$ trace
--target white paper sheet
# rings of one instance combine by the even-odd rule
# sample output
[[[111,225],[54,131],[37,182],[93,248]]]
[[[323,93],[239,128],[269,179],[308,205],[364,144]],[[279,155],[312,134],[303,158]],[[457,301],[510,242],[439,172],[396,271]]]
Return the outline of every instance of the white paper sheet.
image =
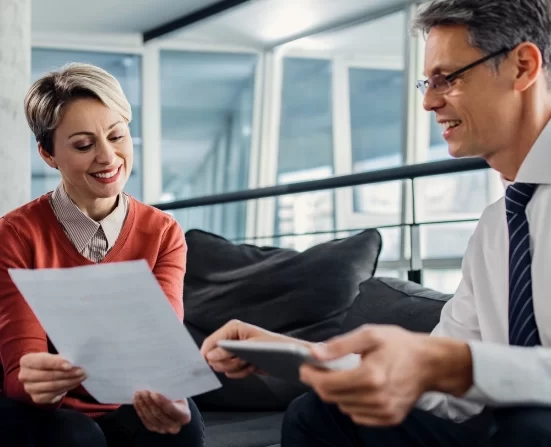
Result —
[[[10,276],[41,323],[58,352],[71,363],[84,369],[88,376],[83,385],[96,400],[103,403],[130,404],[136,391],[147,390],[158,392],[172,400],[179,400],[220,388],[220,383],[207,364],[186,328],[179,322],[162,289],[145,261],[117,262],[65,269],[9,270]]]

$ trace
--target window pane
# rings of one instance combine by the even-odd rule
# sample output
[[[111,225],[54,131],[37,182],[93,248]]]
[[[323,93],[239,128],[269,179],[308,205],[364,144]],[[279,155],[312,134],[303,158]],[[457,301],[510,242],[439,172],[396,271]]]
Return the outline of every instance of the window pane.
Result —
[[[331,61],[327,60],[292,58],[284,58],[282,92],[277,183],[281,184],[325,178],[333,175],[332,87]],[[276,234],[281,234],[326,231],[334,229],[334,191],[321,191],[278,198],[275,219]],[[302,250],[307,246],[327,240],[327,236],[317,236],[281,238],[280,243],[285,246]]]
[[[163,201],[208,195],[240,190],[248,188],[255,75],[257,56],[250,54],[224,53],[205,53],[167,50],[160,53],[160,70],[162,129]],[[214,208],[206,214],[199,210],[186,210],[186,222],[228,237],[241,237],[245,235],[246,215],[246,203],[230,204],[222,209]]]
[[[390,278],[394,278],[402,280],[407,280],[407,271],[401,270],[397,270],[382,268],[377,268],[376,272],[374,276],[376,277],[383,278],[381,277]]]
[[[403,164],[404,94],[404,47],[403,43],[406,17],[402,11],[356,27],[356,32],[371,36],[383,36],[389,46],[384,54],[377,48],[368,47],[364,54],[358,53],[359,62],[349,69],[350,118],[352,151],[352,172],[363,172],[395,167]],[[400,181],[391,185],[370,185],[354,188],[354,212],[365,213],[372,209],[372,204],[367,202],[370,198],[386,196],[385,203],[388,210],[392,209],[394,213],[402,208],[402,193]]]
[[[55,70],[70,62],[78,62],[89,63],[101,67],[117,78],[132,108],[133,121],[129,124],[134,146],[134,153],[133,170],[125,188],[126,192],[141,201],[142,197],[142,131],[141,127],[142,103],[141,56],[130,54],[72,51],[44,49],[32,49],[32,82],[51,70]],[[58,171],[47,166],[39,155],[36,146],[36,141],[31,136],[31,164],[32,174],[31,193],[34,198],[54,189],[60,181],[60,175]]]
[[[460,269],[446,270],[437,270],[425,269],[423,272],[423,284],[424,286],[439,292],[447,294],[454,294],[461,280],[462,275]]]
[[[485,171],[422,178],[415,181],[416,212],[417,222],[449,222],[465,220],[477,220],[486,206],[494,200],[489,191],[489,174]],[[432,225],[421,225],[421,257],[426,258],[439,258],[462,257],[466,249],[468,240],[476,226],[476,222],[467,222]]]

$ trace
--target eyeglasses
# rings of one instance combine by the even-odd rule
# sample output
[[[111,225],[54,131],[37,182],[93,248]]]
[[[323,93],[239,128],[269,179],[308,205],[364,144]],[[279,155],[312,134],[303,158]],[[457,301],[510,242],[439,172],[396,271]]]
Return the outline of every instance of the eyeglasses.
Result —
[[[426,80],[420,80],[416,82],[416,86],[424,96],[425,95],[429,86],[436,94],[441,95],[447,93],[451,88],[454,80],[467,71],[493,58],[511,51],[511,48],[506,48],[490,54],[448,75],[439,74],[432,76]]]

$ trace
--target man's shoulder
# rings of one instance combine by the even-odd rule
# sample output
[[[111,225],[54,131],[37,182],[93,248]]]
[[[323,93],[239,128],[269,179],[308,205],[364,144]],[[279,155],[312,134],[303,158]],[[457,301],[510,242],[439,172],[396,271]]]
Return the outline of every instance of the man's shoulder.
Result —
[[[493,203],[487,206],[483,211],[479,219],[475,229],[470,239],[467,249],[467,254],[473,250],[478,251],[489,245],[492,246],[501,246],[500,242],[504,236],[503,230],[507,228],[506,222],[505,199],[502,197]]]
[[[484,226],[490,224],[495,224],[496,222],[505,221],[506,219],[505,203],[505,199],[506,198],[502,197],[497,200],[486,207],[483,211],[481,216],[479,220],[479,226]]]

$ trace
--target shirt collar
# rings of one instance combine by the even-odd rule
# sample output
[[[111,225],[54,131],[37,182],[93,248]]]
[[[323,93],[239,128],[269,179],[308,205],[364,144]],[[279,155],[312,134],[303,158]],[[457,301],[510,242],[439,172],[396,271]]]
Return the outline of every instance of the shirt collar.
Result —
[[[121,193],[118,197],[117,207],[113,210],[114,211],[100,222],[108,243],[108,250],[110,250],[115,244],[120,234],[126,217],[128,205],[126,195]]]
[[[540,184],[551,184],[551,120],[543,130],[527,155],[520,168],[514,182]]]
[[[59,220],[65,229],[73,243],[79,252],[83,252],[97,232],[101,226],[108,242],[108,250],[113,247],[121,231],[126,215],[128,206],[126,196],[121,193],[118,198],[117,208],[100,222],[95,221],[83,213],[67,194],[61,182],[52,195],[52,204]]]

